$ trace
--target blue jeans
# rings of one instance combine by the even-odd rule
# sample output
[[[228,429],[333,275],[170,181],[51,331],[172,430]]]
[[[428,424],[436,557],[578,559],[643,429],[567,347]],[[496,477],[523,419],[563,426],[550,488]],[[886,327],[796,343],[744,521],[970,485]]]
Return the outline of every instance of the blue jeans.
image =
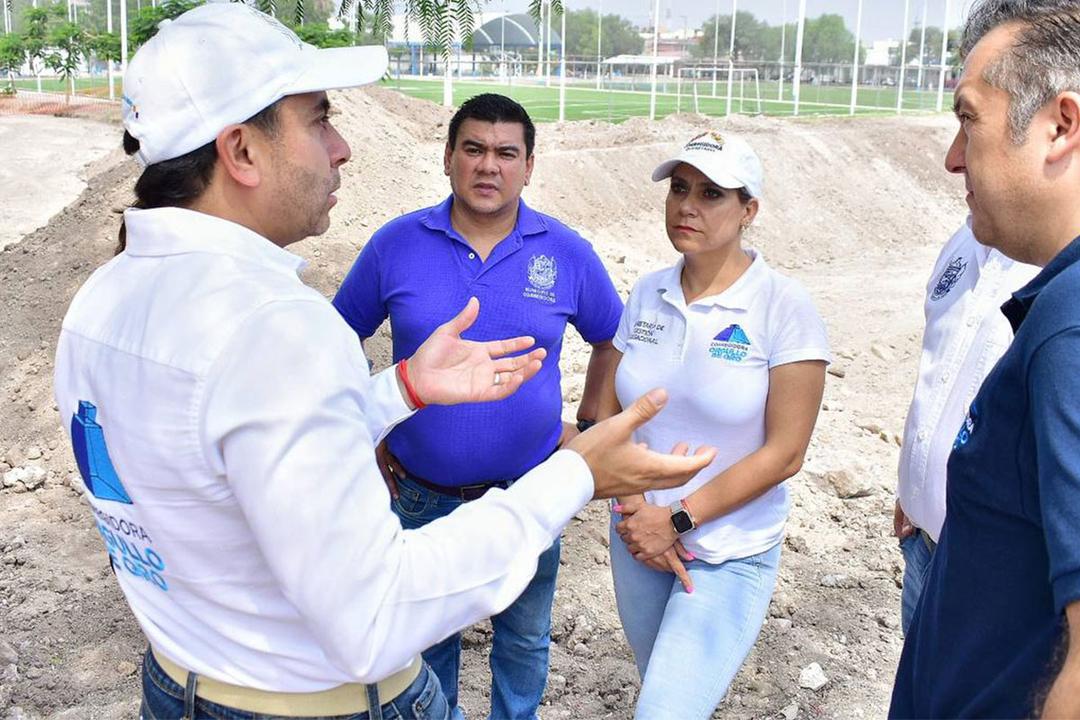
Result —
[[[535,719],[547,680],[552,606],[560,555],[560,542],[556,542],[539,557],[536,575],[516,601],[501,613],[491,618],[493,629],[492,648],[489,660],[492,677],[490,717],[502,720]],[[399,498],[391,504],[406,529],[415,529],[454,510],[463,501],[427,489],[406,476],[398,480]],[[422,653],[438,677],[455,718],[465,718],[457,703],[462,636],[455,634]]]
[[[921,529],[900,541],[900,547],[905,563],[902,583],[901,606],[901,623],[903,634],[907,634],[924,588],[936,545],[931,547],[932,540]]]
[[[642,682],[635,717],[644,720],[663,718],[686,720],[711,716],[756,640],[764,620],[777,578],[781,542],[758,555],[732,560],[716,565],[697,560],[684,563],[693,583],[694,593],[688,594],[673,573],[660,573],[635,560],[614,530],[614,517],[610,534],[611,561],[617,605],[623,628],[633,651]]]
[[[433,672],[425,665],[416,679],[407,689],[391,701],[381,704],[381,713],[364,712],[345,716],[334,716],[339,720],[401,720],[448,720],[450,713],[446,699]],[[166,674],[148,649],[144,656],[142,671],[142,704],[140,710],[140,720],[176,720],[185,717],[185,689]],[[192,720],[271,720],[271,716],[238,710],[195,697]]]

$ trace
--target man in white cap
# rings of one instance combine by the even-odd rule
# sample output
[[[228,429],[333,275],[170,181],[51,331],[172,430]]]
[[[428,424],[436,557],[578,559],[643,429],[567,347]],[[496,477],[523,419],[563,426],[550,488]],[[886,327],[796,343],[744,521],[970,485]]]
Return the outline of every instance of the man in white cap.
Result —
[[[475,300],[394,368],[370,378],[360,343],[325,298],[298,280],[302,261],[283,247],[326,230],[349,147],[329,122],[326,90],[361,85],[383,75],[387,57],[382,47],[317,50],[273,19],[239,3],[198,6],[167,25],[135,54],[124,80],[125,148],[145,165],[120,239],[124,251],[93,274],[71,303],[57,348],[55,389],[93,512],[124,595],[152,647],[143,660],[144,717],[446,717],[446,698],[417,652],[510,603],[533,576],[537,557],[588,499],[681,483],[711,460],[712,450],[689,457],[653,454],[629,442],[630,432],[657,412],[667,396],[654,390],[623,414],[583,434],[508,490],[498,490],[422,530],[404,532],[390,508],[372,448],[390,427],[425,406],[506,398],[539,369],[543,351],[527,352],[531,337],[476,344],[460,338],[479,313]]]

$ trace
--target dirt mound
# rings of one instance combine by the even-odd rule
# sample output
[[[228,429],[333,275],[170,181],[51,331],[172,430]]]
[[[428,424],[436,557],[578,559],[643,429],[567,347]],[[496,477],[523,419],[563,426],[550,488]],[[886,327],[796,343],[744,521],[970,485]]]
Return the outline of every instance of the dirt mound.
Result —
[[[539,126],[536,171],[526,201],[576,227],[593,242],[622,292],[638,277],[675,260],[662,227],[663,185],[649,182],[650,170],[693,134],[709,128],[743,133],[758,151],[766,168],[766,201],[750,240],[772,262],[806,283],[826,320],[838,358],[804,472],[791,481],[794,503],[777,592],[761,637],[721,709],[723,717],[883,716],[899,647],[899,554],[889,534],[898,435],[912,386],[921,330],[921,290],[937,249],[964,214],[960,185],[941,168],[953,121],[945,118],[783,120],[766,118],[705,119],[683,114],[657,122],[547,124]],[[117,160],[91,178],[85,192],[43,227],[0,254],[0,305],[7,310],[0,326],[0,390],[9,408],[0,418],[0,473],[28,467],[0,491],[0,712],[17,705],[29,716],[97,717],[134,716],[137,704],[136,664],[144,642],[109,573],[106,555],[76,492],[79,481],[51,396],[51,361],[62,315],[79,283],[114,252],[117,208],[128,202],[136,167]],[[378,226],[397,214],[441,201],[450,190],[441,169],[449,110],[376,88],[333,95],[341,114],[335,121],[353,147],[330,232],[292,248],[311,261],[306,280],[326,294],[333,293],[358,251]],[[543,718],[630,717],[638,681],[615,614],[607,557],[606,510],[594,503],[567,528],[554,619],[552,669]],[[482,625],[466,633],[463,703],[472,716],[486,713],[488,629]],[[567,417],[580,396],[588,352],[576,336],[568,340],[562,364]],[[841,471],[863,483],[869,495],[849,500],[837,498],[823,477]],[[817,691],[799,688],[800,671],[817,661],[829,682]],[[371,346],[377,364],[388,362],[387,329]]]

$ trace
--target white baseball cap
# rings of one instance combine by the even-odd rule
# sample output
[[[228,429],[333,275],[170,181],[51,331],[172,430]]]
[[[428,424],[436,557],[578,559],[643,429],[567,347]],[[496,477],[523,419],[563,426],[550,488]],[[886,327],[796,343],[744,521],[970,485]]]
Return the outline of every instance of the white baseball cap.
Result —
[[[745,140],[738,136],[709,131],[692,138],[676,158],[661,163],[652,173],[652,181],[659,181],[669,177],[680,163],[686,163],[698,169],[720,187],[732,189],[745,187],[752,197],[761,199],[763,187],[763,167],[757,155]]]
[[[139,141],[138,161],[144,166],[181,156],[213,141],[226,126],[245,121],[287,95],[358,86],[381,79],[388,65],[387,51],[381,45],[320,49],[301,41],[295,33],[277,20],[240,2],[204,4],[160,24],[158,33],[136,51],[124,76],[122,114],[125,130]]]

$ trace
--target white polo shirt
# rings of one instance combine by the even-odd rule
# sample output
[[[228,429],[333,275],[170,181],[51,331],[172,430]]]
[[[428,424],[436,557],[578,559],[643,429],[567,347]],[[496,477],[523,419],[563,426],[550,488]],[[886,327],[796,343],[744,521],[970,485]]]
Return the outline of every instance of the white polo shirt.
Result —
[[[289,692],[313,692],[348,682],[376,682],[408,666],[418,652],[514,601],[535,573],[536,559],[593,493],[590,471],[579,454],[560,452],[506,491],[496,491],[417,531],[402,531],[376,463],[372,447],[392,425],[409,415],[391,370],[372,378],[357,337],[323,296],[299,281],[302,260],[241,226],[197,212],[171,208],[127,211],[128,249],[95,272],[74,298],[63,325],[56,358],[55,392],[87,486],[86,494],[126,599],[148,639],[168,657],[201,675],[252,688]]]
[[[1011,342],[1014,333],[999,307],[1039,272],[1039,268],[1016,262],[977,241],[970,228],[970,218],[949,240],[940,253],[928,283],[924,307],[926,323],[914,395],[907,415],[899,463],[898,495],[902,509],[916,527],[922,528],[937,542],[945,518],[946,506],[946,463],[969,406],[981,384]]]
[[[830,359],[825,327],[808,294],[797,282],[770,269],[761,255],[750,249],[751,265],[735,283],[718,295],[701,298],[686,306],[680,280],[683,262],[641,278],[630,294],[614,344],[623,354],[616,376],[616,392],[624,408],[641,394],[656,386],[667,388],[671,398],[661,414],[637,432],[636,439],[665,452],[680,441],[718,448],[717,459],[681,488],[645,493],[648,502],[666,506],[688,495],[743,458],[762,447],[765,440],[765,409],[771,368],[793,362]],[[788,491],[782,482],[759,497],[724,516],[704,524],[681,537],[685,547],[701,559],[714,564],[763,552],[781,540],[788,511]]]

